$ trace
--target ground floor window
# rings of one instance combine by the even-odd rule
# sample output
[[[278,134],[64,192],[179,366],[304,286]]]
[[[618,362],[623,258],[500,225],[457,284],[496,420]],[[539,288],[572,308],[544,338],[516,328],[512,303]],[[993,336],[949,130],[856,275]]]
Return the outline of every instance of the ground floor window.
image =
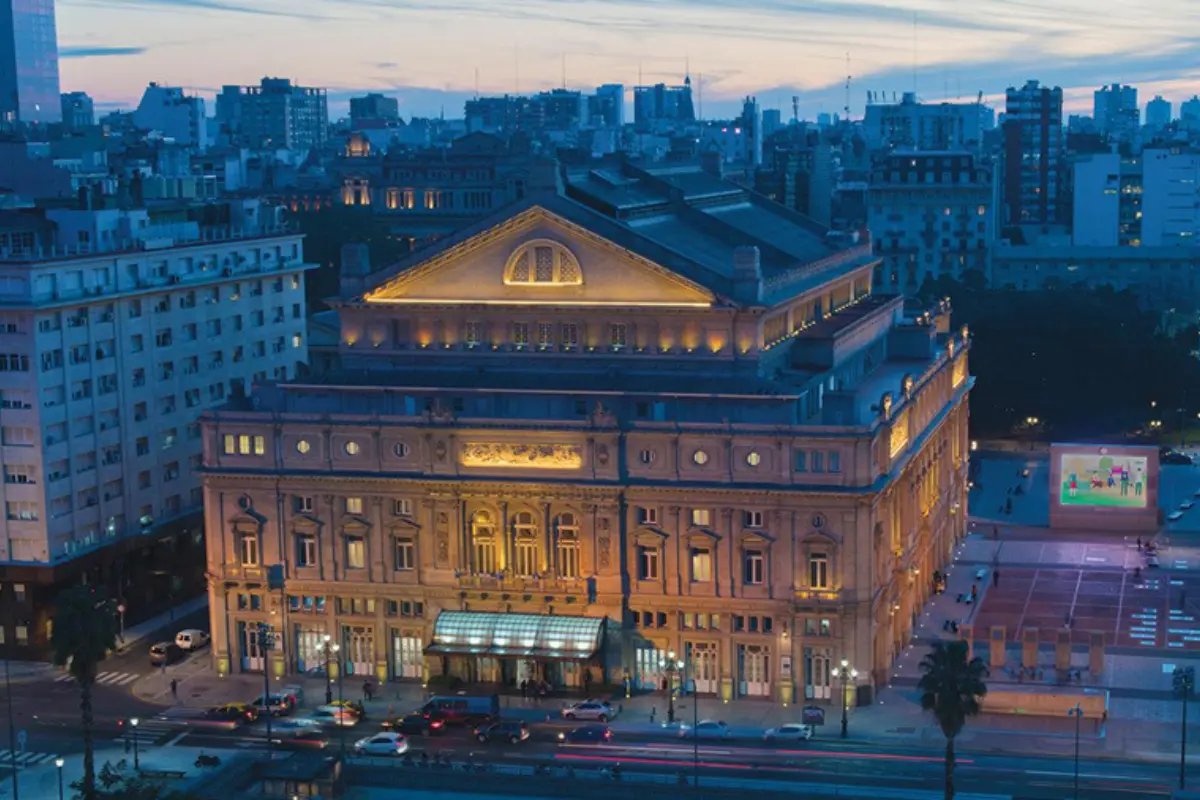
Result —
[[[688,642],[685,646],[685,657],[688,681],[694,692],[702,694],[716,694],[718,687],[718,648],[715,643],[707,642]]]
[[[326,634],[323,629],[313,628],[300,625],[296,625],[294,629],[294,647],[297,671],[302,674],[325,674],[325,656],[324,643]]]
[[[821,648],[804,648],[804,669],[805,699],[828,700],[832,697],[830,674],[832,657],[829,650]]]
[[[421,637],[412,635],[408,632],[392,630],[392,677],[399,679],[419,679],[423,677],[424,669],[423,645]]]
[[[637,688],[643,691],[655,691],[664,689],[663,676],[659,665],[660,659],[666,659],[666,653],[651,647],[644,647],[636,650],[635,659],[635,670],[634,681]]]
[[[342,659],[347,675],[368,677],[373,674],[374,650],[374,631],[368,626],[344,626],[343,631]]]
[[[240,659],[242,672],[261,672],[265,667],[264,653],[260,643],[257,623],[241,621],[237,623],[238,637],[240,645]]]
[[[738,644],[737,649],[739,694],[743,696],[768,696],[770,692],[770,650],[767,646]]]

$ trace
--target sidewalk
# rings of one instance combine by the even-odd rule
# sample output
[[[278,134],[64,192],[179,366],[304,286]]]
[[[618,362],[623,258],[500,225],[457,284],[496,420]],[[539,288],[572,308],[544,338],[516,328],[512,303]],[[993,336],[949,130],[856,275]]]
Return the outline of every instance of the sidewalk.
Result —
[[[119,640],[119,651],[127,650],[149,639],[170,626],[173,622],[206,608],[209,601],[206,594],[180,604],[164,613],[124,629],[123,639]],[[174,631],[170,633],[173,641]]]

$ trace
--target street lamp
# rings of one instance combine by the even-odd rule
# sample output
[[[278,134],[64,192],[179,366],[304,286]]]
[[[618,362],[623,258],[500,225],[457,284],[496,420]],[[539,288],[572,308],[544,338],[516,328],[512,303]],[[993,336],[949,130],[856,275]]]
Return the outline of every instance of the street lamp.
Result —
[[[683,669],[684,663],[681,659],[677,659],[675,651],[670,650],[665,659],[659,658],[659,670],[666,673],[668,680],[667,688],[668,696],[668,725],[675,722],[675,707],[674,703],[675,687],[675,682],[679,672]]]
[[[139,751],[137,729],[139,723],[139,719],[135,717],[130,719],[131,731],[133,735],[134,763],[135,771],[140,770],[139,757]]]
[[[64,759],[60,757],[55,759],[55,765],[57,769],[58,779],[58,788],[59,800],[64,800],[64,788],[63,775]]]
[[[1188,702],[1194,689],[1195,681],[1195,671],[1193,667],[1175,668],[1173,675],[1173,687],[1176,694],[1180,699],[1182,704],[1181,748],[1179,784],[1181,790],[1185,788],[1186,768],[1186,746],[1187,712]]]
[[[843,658],[840,663],[840,668],[831,669],[831,675],[836,679],[840,679],[842,699],[841,736],[844,739],[848,737],[848,712],[847,691],[852,682],[856,680],[858,674],[857,670],[851,667],[847,659]]]
[[[268,653],[273,644],[273,629],[268,623],[260,622],[258,626],[258,642],[263,661],[264,686],[262,711],[266,718],[266,733],[267,761],[273,760],[272,725],[272,709],[270,693],[269,668],[270,666]]]
[[[330,674],[331,653],[337,650],[336,644],[331,644],[331,637],[328,633],[323,636],[322,648],[324,655],[324,660],[326,681],[325,694],[325,701],[326,705],[332,704],[332,678]]]
[[[1075,739],[1074,762],[1074,799],[1078,800],[1079,794],[1079,762],[1080,730],[1081,720],[1084,715],[1083,711],[1077,702],[1075,706],[1068,710],[1068,715],[1075,717]]]
[[[344,666],[339,655],[337,664],[338,670],[337,680],[338,688],[338,703],[339,709],[336,718],[338,722],[341,754],[342,758],[345,759],[345,721],[344,717],[345,709],[343,690],[343,682]],[[338,653],[340,649],[338,643],[333,643],[330,648],[334,654]]]

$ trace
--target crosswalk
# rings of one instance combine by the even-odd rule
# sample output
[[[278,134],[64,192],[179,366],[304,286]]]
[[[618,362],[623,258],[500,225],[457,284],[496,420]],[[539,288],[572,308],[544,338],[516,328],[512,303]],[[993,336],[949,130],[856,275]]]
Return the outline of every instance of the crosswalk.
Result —
[[[32,767],[51,762],[60,756],[52,753],[30,752],[16,751],[15,756],[15,765],[18,770]],[[14,762],[14,752],[10,750],[0,750],[0,769],[12,769]]]
[[[111,686],[122,686],[133,682],[142,676],[136,673],[120,672],[101,672],[97,674],[95,682],[97,684]],[[73,682],[74,678],[68,674],[58,676],[55,680],[56,683],[66,683]]]

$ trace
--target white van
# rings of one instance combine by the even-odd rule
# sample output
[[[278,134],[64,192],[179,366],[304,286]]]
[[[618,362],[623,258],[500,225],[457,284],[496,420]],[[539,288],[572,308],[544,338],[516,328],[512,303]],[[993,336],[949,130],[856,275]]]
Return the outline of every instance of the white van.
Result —
[[[206,632],[196,629],[187,629],[177,633],[175,640],[176,645],[186,651],[190,651],[197,650],[209,644],[210,640],[210,636]]]

